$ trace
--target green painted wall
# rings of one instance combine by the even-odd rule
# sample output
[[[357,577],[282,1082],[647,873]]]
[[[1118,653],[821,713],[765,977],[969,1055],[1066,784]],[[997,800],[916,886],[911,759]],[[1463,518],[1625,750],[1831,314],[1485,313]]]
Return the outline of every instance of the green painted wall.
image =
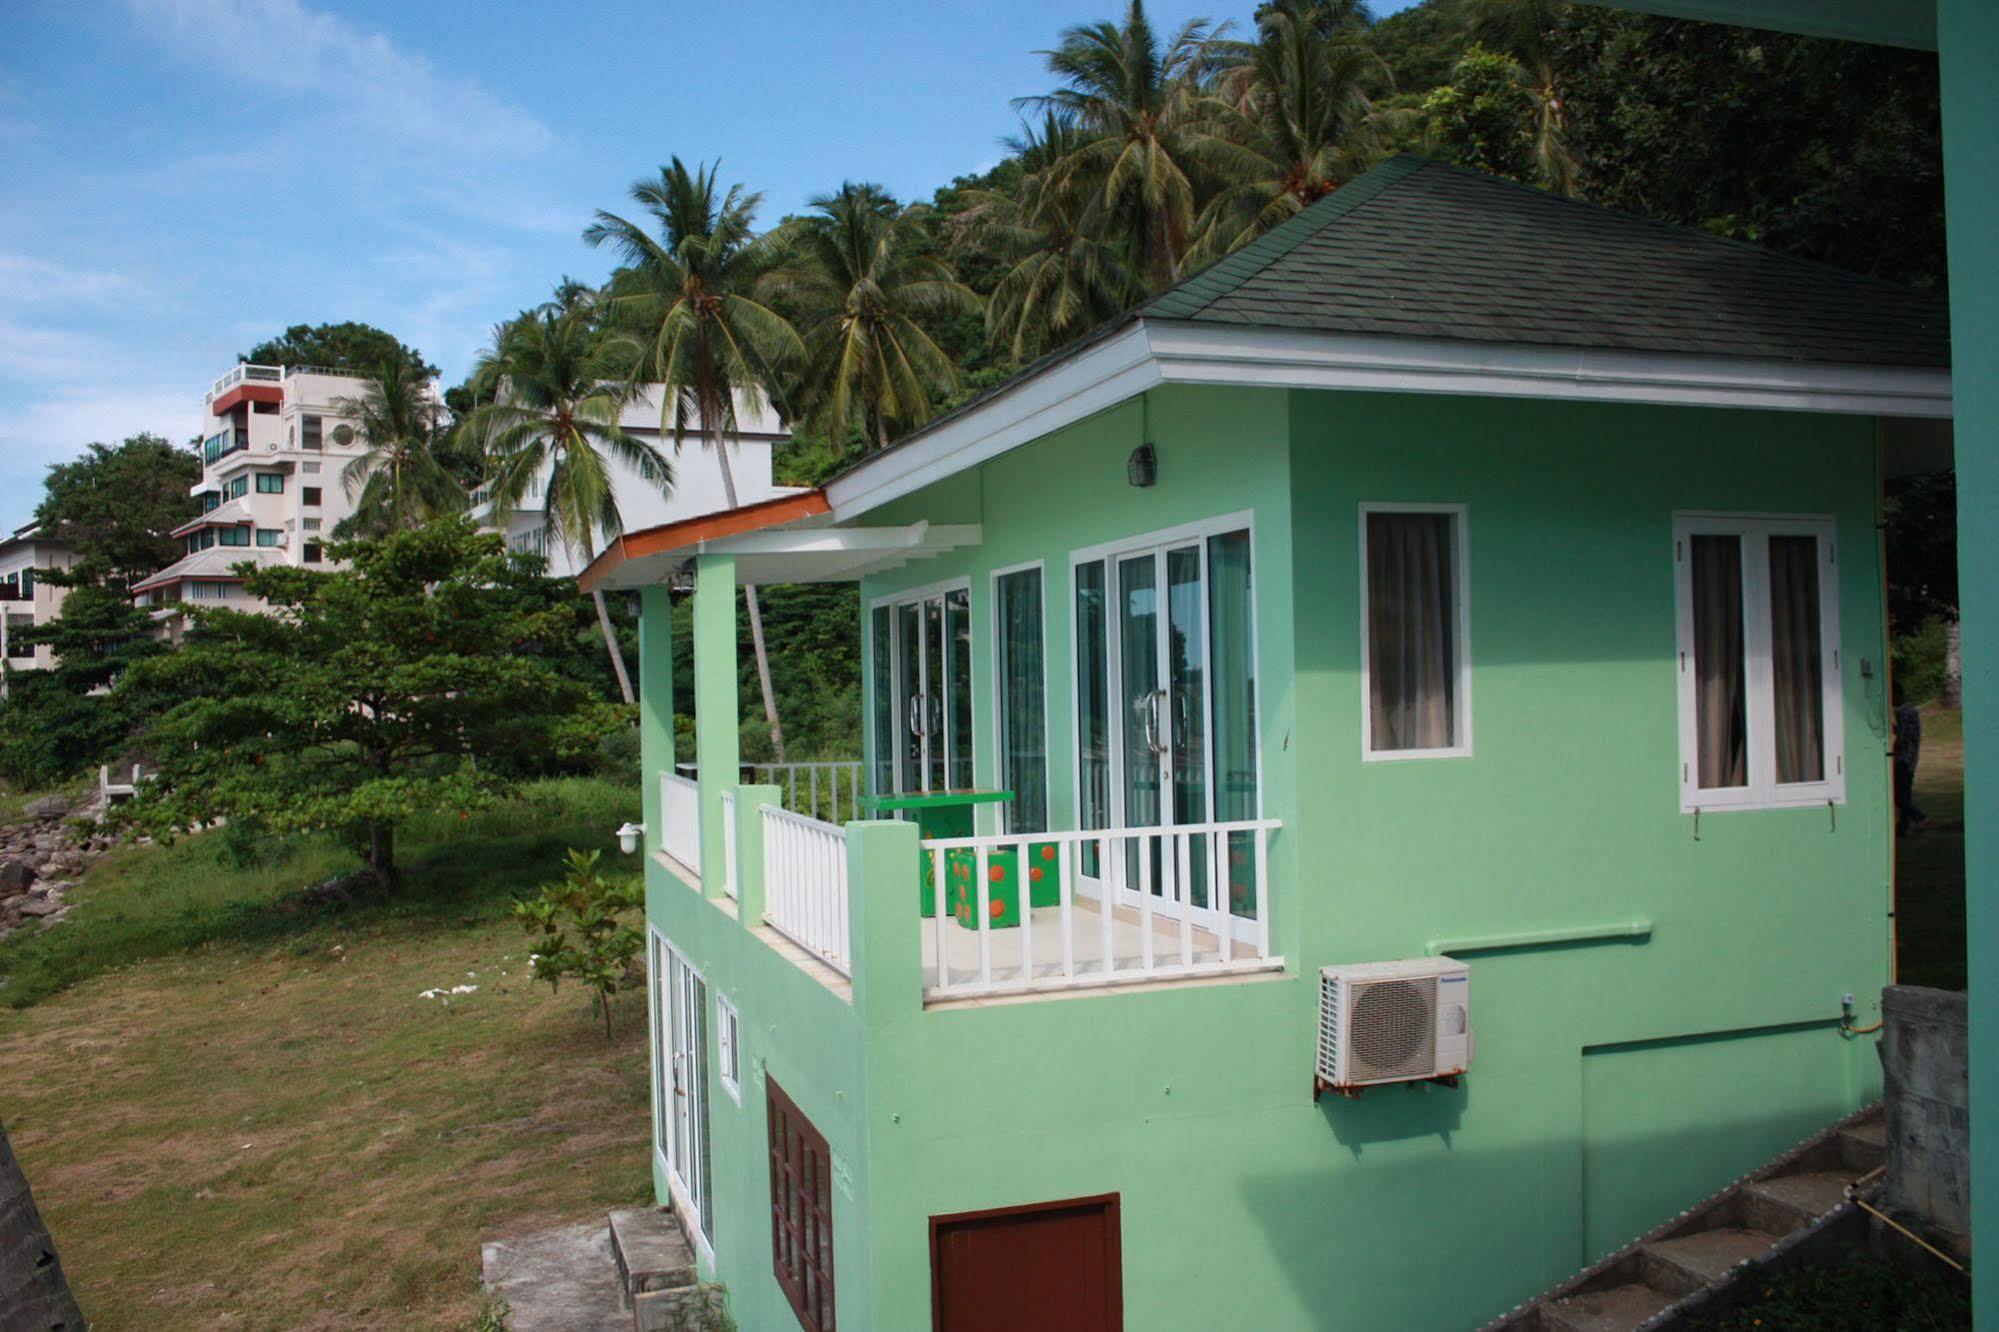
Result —
[[[1994,791],[1999,788],[1999,540],[1988,515],[1989,499],[1999,492],[1999,240],[1992,220],[1999,215],[1999,92],[1990,71],[1999,50],[1999,9],[1987,0],[1938,0],[1953,341],[1956,461],[1960,501],[1959,546],[1964,675],[1968,971],[1971,1023],[1972,1186],[1974,1269],[1985,1272],[1976,1292],[1976,1324],[1983,1329],[1999,1328],[1999,1243],[1999,1070],[1999,907],[1993,884],[1999,876],[1999,830],[1994,821]]]
[[[843,1322],[890,1329],[928,1325],[928,1215],[1106,1192],[1122,1194],[1127,1326],[1149,1329],[1229,1325],[1255,1292],[1258,1327],[1461,1327],[1569,1273],[1599,1249],[1720,1183],[1874,1092],[1873,1047],[1837,1033],[1839,994],[1854,991],[1867,1013],[1887,971],[1888,806],[1873,423],[1841,418],[1270,391],[1171,389],[1104,414],[990,464],[947,498],[954,520],[975,500],[985,544],[868,582],[864,599],[957,576],[972,580],[978,779],[993,781],[991,570],[1038,558],[1047,562],[1053,809],[1058,827],[1074,818],[1069,551],[1238,510],[1254,511],[1265,813],[1286,823],[1272,845],[1275,943],[1291,964],[1279,978],[923,1012],[904,882],[885,869],[857,911],[856,1017],[803,1003],[796,972],[735,925],[734,997],[775,1075],[865,1172],[838,1231]],[[1835,513],[1840,527],[1848,801],[1838,810],[1756,811],[1689,819],[1678,812],[1671,518],[1676,508]],[[1358,504],[1399,499],[1468,504],[1476,754],[1469,758],[1362,764],[1358,673]],[[1379,1089],[1354,1102],[1310,1098],[1318,965],[1420,954],[1431,937],[1581,926],[1642,916],[1657,924],[1650,941],[1490,952],[1472,956],[1477,1055],[1464,1088]],[[767,1309],[769,1253],[722,1234],[719,1270],[751,1311]],[[765,1206],[761,1156],[729,1157],[716,1136],[717,1174],[743,1174],[716,1214]],[[678,884],[653,886],[670,934],[724,916]],[[1160,485],[1142,492],[1124,484],[1124,456],[1145,438],[1158,446]],[[919,494],[869,521],[940,518]],[[865,1273],[850,1285],[851,1232],[866,1237]]]

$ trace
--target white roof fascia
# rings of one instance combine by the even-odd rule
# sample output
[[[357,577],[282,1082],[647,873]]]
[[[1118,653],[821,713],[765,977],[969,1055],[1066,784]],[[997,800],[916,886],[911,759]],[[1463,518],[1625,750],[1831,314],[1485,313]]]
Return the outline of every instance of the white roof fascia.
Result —
[[[1185,321],[1144,320],[861,465],[825,486],[834,521],[842,523],[1166,383],[1469,395],[1949,419],[1952,414],[1951,376],[1948,370],[1845,365],[1608,349],[1572,349],[1275,329]]]
[[[1934,418],[1948,418],[1952,413],[1950,371],[1605,349],[1551,348],[1424,339],[1150,321],[1149,344],[1166,382],[1359,391],[1440,393]]]
[[[1146,343],[1144,325],[1137,324],[1056,364],[954,419],[949,419],[825,486],[834,521],[841,522],[1025,444],[1135,396],[1162,382]]]

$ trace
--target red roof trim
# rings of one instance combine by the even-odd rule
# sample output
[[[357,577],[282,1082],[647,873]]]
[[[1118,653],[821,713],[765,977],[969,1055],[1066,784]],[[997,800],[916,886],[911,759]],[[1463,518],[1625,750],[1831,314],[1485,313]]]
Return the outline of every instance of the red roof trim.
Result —
[[[703,542],[778,526],[807,517],[828,513],[832,508],[823,490],[816,489],[702,515],[622,535],[577,576],[578,587],[587,593],[629,560],[672,552]]]

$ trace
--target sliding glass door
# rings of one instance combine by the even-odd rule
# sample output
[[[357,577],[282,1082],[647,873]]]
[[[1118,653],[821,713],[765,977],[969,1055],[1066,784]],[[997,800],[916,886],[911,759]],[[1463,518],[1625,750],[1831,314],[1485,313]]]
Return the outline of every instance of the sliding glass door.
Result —
[[[1250,534],[1246,527],[1227,524],[1079,557],[1074,568],[1079,785],[1078,814],[1081,828],[1187,828],[1184,838],[1131,839],[1106,868],[1092,851],[1083,857],[1083,873],[1099,878],[1118,905],[1142,905],[1148,896],[1154,914],[1189,915],[1200,925],[1250,938],[1256,916],[1251,836],[1210,832],[1207,824],[1257,818],[1259,811],[1255,729],[1256,681]]]
[[[707,1075],[707,991],[705,981],[672,945],[655,933],[649,935],[656,1145],[703,1236],[713,1236],[709,1179],[711,1162]]]
[[[971,635],[968,588],[960,587],[889,600],[876,608],[870,620],[876,639],[872,656],[877,677],[874,693],[877,779],[888,778],[897,793],[969,789],[972,785]],[[891,677],[885,682],[880,674],[886,669]]]

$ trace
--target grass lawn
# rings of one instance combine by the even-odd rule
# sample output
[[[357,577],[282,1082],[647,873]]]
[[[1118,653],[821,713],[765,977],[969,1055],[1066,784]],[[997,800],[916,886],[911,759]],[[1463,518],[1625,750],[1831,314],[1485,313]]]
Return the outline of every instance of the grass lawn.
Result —
[[[1963,736],[1961,712],[1929,706],[1923,709],[1924,736],[1917,773],[1916,804],[1929,818],[1926,828],[1897,842],[1896,910],[1899,979],[1902,983],[1962,991],[1966,987]]]
[[[624,995],[613,1007],[619,1038],[607,1043],[581,991],[553,996],[526,976],[527,935],[503,915],[510,898],[557,874],[563,845],[604,845],[619,820],[636,815],[636,788],[595,782],[544,783],[511,809],[418,827],[406,841],[413,880],[398,904],[303,906],[286,898],[351,863],[339,848],[308,839],[271,864],[234,867],[219,834],[106,857],[81,886],[79,911],[49,934],[0,944],[1,997],[30,1006],[0,1013],[0,1109],[85,1312],[95,1328],[465,1328],[479,1312],[478,1242],[648,1196],[644,998]],[[448,1003],[418,998],[421,990],[477,985]]]

